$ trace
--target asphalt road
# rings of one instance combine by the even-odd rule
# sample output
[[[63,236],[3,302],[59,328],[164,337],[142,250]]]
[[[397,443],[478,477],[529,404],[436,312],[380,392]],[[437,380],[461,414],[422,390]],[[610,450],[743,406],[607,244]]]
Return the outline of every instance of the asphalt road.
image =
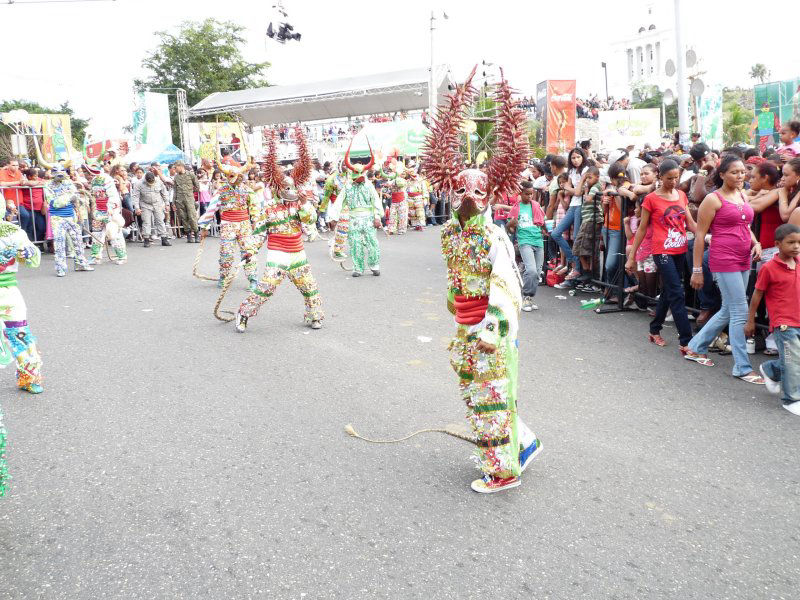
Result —
[[[0,390],[9,436],[10,494],[0,502],[0,598],[797,598],[800,593],[800,420],[780,408],[777,399],[730,376],[730,357],[711,370],[680,359],[673,330],[666,330],[671,346],[662,350],[646,342],[646,316],[639,314],[597,316],[545,287],[537,298],[541,310],[521,317],[520,412],[541,438],[545,449],[515,490],[484,497],[471,492],[468,484],[476,477],[467,443],[439,434],[427,434],[400,445],[373,445],[348,437],[342,429],[350,422],[365,436],[395,436],[421,428],[463,422],[464,412],[445,348],[453,327],[444,303],[445,269],[438,250],[437,228],[399,238],[381,238],[383,276],[352,279],[327,259],[321,241],[308,246],[327,316],[322,331],[303,327],[301,295],[285,282],[243,336],[211,317],[217,288],[189,275],[196,246],[178,242],[171,248],[132,246],[127,266],[104,264],[96,271],[55,278],[51,257],[20,279],[45,362],[46,392],[35,398],[15,392],[12,370],[0,371]],[[225,305],[233,308],[245,295],[244,280],[235,284]],[[201,270],[213,273],[215,247],[211,243]]]

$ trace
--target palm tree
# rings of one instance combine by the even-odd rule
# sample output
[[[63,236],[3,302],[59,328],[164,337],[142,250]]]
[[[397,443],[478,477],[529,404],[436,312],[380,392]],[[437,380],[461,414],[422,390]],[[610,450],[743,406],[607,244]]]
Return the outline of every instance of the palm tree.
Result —
[[[740,142],[750,142],[748,131],[753,118],[752,113],[741,106],[741,104],[735,101],[730,101],[725,103],[723,110],[724,120],[723,128],[724,142],[726,146],[731,146]]]
[[[754,79],[758,79],[762,84],[770,77],[771,73],[763,63],[757,63],[751,67],[750,73],[750,77]]]

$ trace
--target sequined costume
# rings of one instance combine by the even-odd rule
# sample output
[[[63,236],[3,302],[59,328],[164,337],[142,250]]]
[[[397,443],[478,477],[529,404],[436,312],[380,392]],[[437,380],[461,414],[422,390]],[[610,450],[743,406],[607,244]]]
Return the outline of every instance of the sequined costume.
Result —
[[[260,308],[272,295],[285,278],[292,282],[304,298],[304,322],[315,329],[319,328],[324,318],[319,291],[304,249],[302,224],[313,225],[316,221],[316,212],[304,187],[311,172],[311,160],[307,150],[303,129],[297,126],[295,134],[299,157],[294,166],[292,179],[284,177],[277,166],[277,154],[274,131],[270,134],[266,179],[269,191],[265,207],[265,217],[263,225],[256,230],[256,235],[267,235],[266,266],[261,280],[240,306],[236,322],[237,331],[244,332],[249,319],[257,315]]]
[[[91,183],[91,189],[93,200],[92,239],[90,264],[101,264],[102,256],[107,237],[111,242],[111,246],[114,252],[114,263],[123,264],[127,259],[126,247],[122,229],[124,222],[121,212],[121,200],[113,178],[101,171],[90,169],[94,176]]]
[[[376,233],[376,223],[379,227],[383,211],[381,201],[373,185],[366,180],[366,171],[375,163],[372,155],[367,165],[353,165],[349,159],[350,148],[345,155],[344,164],[351,172],[351,181],[340,193],[335,204],[331,205],[328,212],[331,220],[338,221],[341,214],[346,212],[348,216],[347,238],[351,259],[353,263],[353,276],[361,276],[367,266],[377,276],[380,272],[380,250]]]
[[[40,251],[28,238],[24,231],[15,225],[8,222],[0,222],[0,318],[3,322],[3,331],[6,342],[16,362],[17,374],[17,384],[19,388],[32,393],[42,392],[41,358],[37,349],[35,340],[28,326],[26,305],[17,283],[17,274],[20,262],[32,268],[39,267],[41,256]]]
[[[491,493],[520,485],[520,474],[541,448],[540,442],[519,417],[517,410],[518,345],[517,338],[519,312],[521,307],[521,282],[512,245],[504,231],[492,223],[489,202],[494,194],[516,190],[528,156],[527,130],[524,113],[518,108],[504,79],[499,84],[497,93],[498,115],[495,126],[497,148],[487,174],[475,169],[466,169],[460,153],[460,137],[466,113],[464,106],[476,95],[471,83],[475,69],[467,81],[449,96],[447,105],[439,108],[423,154],[423,171],[437,189],[450,195],[454,216],[443,228],[441,234],[442,251],[448,270],[447,307],[455,317],[456,333],[449,347],[451,364],[458,376],[461,396],[467,407],[467,418],[478,440],[474,458],[483,476],[470,486],[478,493]]]
[[[407,182],[403,174],[395,170],[388,172],[382,171],[382,175],[386,180],[390,195],[390,201],[389,216],[387,224],[387,233],[390,235],[402,235],[406,233],[408,225],[409,208],[407,194]]]
[[[450,345],[451,364],[458,375],[461,395],[467,406],[467,418],[480,441],[475,454],[479,468],[486,474],[505,478],[519,475],[519,429],[526,426],[519,421],[516,408],[518,315],[521,307],[521,289],[513,258],[513,246],[503,230],[493,224],[486,212],[470,218],[463,230],[457,218],[450,220],[442,230],[442,251],[448,266],[448,309],[456,316],[457,332]],[[480,352],[475,348],[479,339],[498,348],[494,354]]]
[[[233,267],[237,252],[245,262],[243,268],[253,290],[258,282],[256,255],[260,247],[258,236],[254,234],[253,224],[261,220],[261,203],[258,199],[257,194],[241,183],[224,182],[199,220],[200,230],[208,231],[214,223],[218,211],[220,215],[219,280],[221,286]]]
[[[84,271],[93,270],[88,264],[84,252],[82,240],[82,232],[75,209],[80,203],[77,190],[74,184],[61,174],[49,183],[44,189],[45,198],[48,203],[54,241],[55,259],[55,268],[57,276],[65,276],[67,272],[66,247],[68,238],[70,240],[74,254],[75,271]]]
[[[408,213],[410,214],[411,226],[418,230],[422,230],[426,224],[425,206],[429,196],[428,186],[424,179],[420,178],[413,170],[407,171],[408,185],[407,191],[408,199]]]

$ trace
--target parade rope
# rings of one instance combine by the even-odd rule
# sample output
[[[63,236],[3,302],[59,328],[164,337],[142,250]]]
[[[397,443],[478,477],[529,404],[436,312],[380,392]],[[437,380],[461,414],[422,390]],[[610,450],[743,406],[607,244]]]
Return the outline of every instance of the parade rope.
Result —
[[[192,275],[197,278],[201,280],[212,281],[218,281],[218,277],[213,277],[201,274],[198,271],[199,264],[204,250],[205,242],[208,236],[202,236],[200,242],[193,264]]]
[[[236,315],[236,312],[219,309],[228,291],[236,277],[243,262],[240,262],[228,275],[224,281],[220,294],[214,306],[213,315],[219,320],[226,323],[233,321]]]
[[[370,443],[379,444],[387,444],[403,442],[419,434],[430,432],[442,433],[468,442],[472,444],[476,444],[476,440],[474,436],[459,430],[454,426],[450,426],[443,428],[428,428],[415,431],[404,437],[393,439],[373,439],[365,437],[356,432],[352,424],[345,425],[345,432],[352,437],[357,438]]]
[[[92,231],[83,226],[81,222],[81,228],[82,232],[88,233],[89,236],[96,242],[101,245],[105,246],[105,247],[109,261],[113,261],[117,259],[112,257],[110,249],[110,240],[106,239],[105,242],[102,242],[97,238],[93,235]]]

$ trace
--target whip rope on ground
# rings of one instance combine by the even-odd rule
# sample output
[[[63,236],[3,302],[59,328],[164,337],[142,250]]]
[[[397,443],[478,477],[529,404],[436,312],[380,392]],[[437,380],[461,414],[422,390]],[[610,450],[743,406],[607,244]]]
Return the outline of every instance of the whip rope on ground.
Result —
[[[472,444],[476,445],[476,438],[472,435],[459,429],[455,426],[448,426],[444,428],[428,428],[415,431],[403,437],[394,439],[373,439],[363,436],[356,432],[352,424],[345,425],[345,432],[349,435],[367,442],[377,444],[387,444],[403,442],[419,434],[428,432],[441,433],[466,441]]]
[[[215,318],[223,322],[232,322],[237,314],[233,311],[220,309],[222,303],[228,291],[236,277],[237,276],[242,263],[239,263],[228,275],[224,281],[220,294],[215,304],[213,312]]]
[[[205,242],[208,236],[202,236],[193,264],[192,275],[197,278],[202,280],[211,281],[218,281],[218,277],[213,277],[202,274],[198,272],[199,264],[203,253]]]

